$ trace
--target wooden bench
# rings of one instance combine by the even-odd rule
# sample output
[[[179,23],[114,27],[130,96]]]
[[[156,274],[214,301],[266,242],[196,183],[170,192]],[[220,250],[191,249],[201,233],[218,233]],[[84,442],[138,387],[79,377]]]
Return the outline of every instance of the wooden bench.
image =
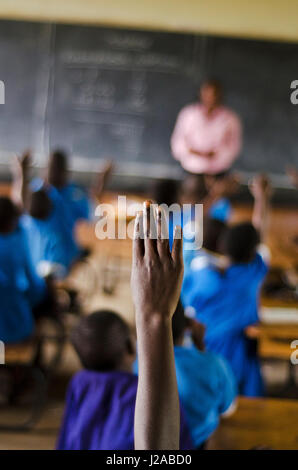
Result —
[[[32,401],[28,417],[22,422],[18,424],[0,423],[0,431],[27,431],[31,429],[39,419],[43,411],[45,405],[46,399],[47,384],[45,375],[36,363],[40,345],[38,339],[35,337],[22,343],[5,345],[4,356],[5,364],[0,366],[10,374],[13,379],[15,375],[22,377],[21,381],[17,383],[13,380],[11,390],[8,397],[10,403],[14,403],[17,396],[22,388],[22,384],[28,379],[35,385],[32,394]]]
[[[253,399],[240,397],[237,411],[229,418],[222,419],[221,423],[219,427],[211,438],[208,444],[208,449],[240,450],[251,449],[255,447],[267,447],[277,450],[284,450],[291,449],[298,450],[298,401],[294,400],[278,399]]]

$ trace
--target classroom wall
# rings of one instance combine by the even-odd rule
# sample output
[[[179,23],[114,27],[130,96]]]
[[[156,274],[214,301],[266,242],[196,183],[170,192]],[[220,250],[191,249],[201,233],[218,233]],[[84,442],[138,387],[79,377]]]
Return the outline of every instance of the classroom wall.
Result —
[[[196,32],[243,37],[298,41],[298,0],[63,0],[0,0],[0,18],[50,21],[109,25],[138,28],[158,29],[171,31]]]

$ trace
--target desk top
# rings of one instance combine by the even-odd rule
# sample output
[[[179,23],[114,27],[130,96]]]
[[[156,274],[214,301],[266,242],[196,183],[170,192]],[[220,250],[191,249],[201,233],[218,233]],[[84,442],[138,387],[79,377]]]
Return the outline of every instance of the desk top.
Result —
[[[298,449],[298,400],[274,399],[253,399],[240,397],[237,410],[234,415],[229,418],[223,419],[219,427],[210,440],[208,448],[212,449],[241,450],[250,449],[257,446],[262,446],[269,447],[275,450]]]

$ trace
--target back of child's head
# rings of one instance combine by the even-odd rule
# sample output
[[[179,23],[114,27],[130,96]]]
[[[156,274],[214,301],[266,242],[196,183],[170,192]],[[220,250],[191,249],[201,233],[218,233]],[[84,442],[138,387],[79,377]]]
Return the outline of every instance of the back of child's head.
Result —
[[[63,150],[57,149],[51,153],[49,160],[48,169],[48,177],[49,183],[56,187],[62,187],[66,184],[67,180],[68,164],[68,159],[67,154]]]
[[[201,203],[206,196],[208,191],[206,185],[204,176],[202,175],[188,174],[184,180],[181,184],[179,193],[179,197],[181,204],[197,204]]]
[[[16,227],[19,215],[19,212],[17,208],[10,198],[2,196],[1,198],[0,196],[0,233],[8,233],[12,232],[15,228]]]
[[[183,306],[180,300],[179,300],[174,314],[172,318],[172,328],[173,338],[174,344],[176,344],[181,340],[183,339],[183,335],[187,326],[187,318],[185,317],[184,310]]]
[[[229,228],[224,232],[220,243],[223,251],[231,260],[234,263],[247,263],[251,261],[255,256],[257,247],[260,242],[260,237],[258,232],[252,224],[248,222],[244,223],[240,223]]]
[[[52,209],[52,203],[47,193],[43,188],[39,190],[31,193],[28,204],[28,212],[32,217],[40,220],[44,220],[48,218]]]
[[[130,331],[129,327],[123,319],[117,314],[108,310],[99,310],[81,319],[78,324],[74,329],[71,335],[71,341],[77,353],[84,368],[89,370],[102,371],[106,371],[117,370],[121,365],[125,354],[129,351],[130,345]]]
[[[175,203],[177,203],[177,193],[178,185],[177,181],[169,179],[162,179],[164,180],[159,180],[153,184],[152,193],[153,200],[159,205],[164,204],[170,206]]]
[[[203,225],[203,248],[209,251],[216,252],[220,251],[219,241],[221,238],[226,228],[226,224],[221,221],[207,216],[204,218]]]

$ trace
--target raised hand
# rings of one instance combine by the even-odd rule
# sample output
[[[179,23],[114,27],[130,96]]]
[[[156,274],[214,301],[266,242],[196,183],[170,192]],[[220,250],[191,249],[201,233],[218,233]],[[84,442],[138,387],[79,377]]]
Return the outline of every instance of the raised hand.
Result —
[[[138,345],[139,375],[135,415],[135,448],[139,450],[166,449],[170,450],[179,449],[180,413],[175,369],[173,339],[172,334],[172,317],[177,305],[181,287],[183,272],[182,243],[181,229],[176,229],[172,252],[170,252],[163,213],[160,209],[156,213],[157,224],[155,220],[152,206],[148,200],[144,208],[144,213],[138,214],[136,220],[133,247],[133,259],[131,285],[136,314],[136,324]]]
[[[266,198],[268,199],[270,197],[272,193],[272,189],[270,181],[266,174],[259,174],[254,177],[251,181],[249,185],[249,188],[251,193],[255,199]]]
[[[170,252],[167,234],[166,220],[163,211],[158,208],[155,217],[153,211],[153,207],[148,200],[144,208],[144,213],[137,214],[135,226],[135,235],[133,245],[133,258],[131,282],[132,293],[136,312],[136,315],[149,316],[160,315],[166,317],[171,318],[177,305],[180,293],[183,274],[182,236],[180,227],[176,227],[172,252]],[[156,216],[157,224],[155,221]]]

